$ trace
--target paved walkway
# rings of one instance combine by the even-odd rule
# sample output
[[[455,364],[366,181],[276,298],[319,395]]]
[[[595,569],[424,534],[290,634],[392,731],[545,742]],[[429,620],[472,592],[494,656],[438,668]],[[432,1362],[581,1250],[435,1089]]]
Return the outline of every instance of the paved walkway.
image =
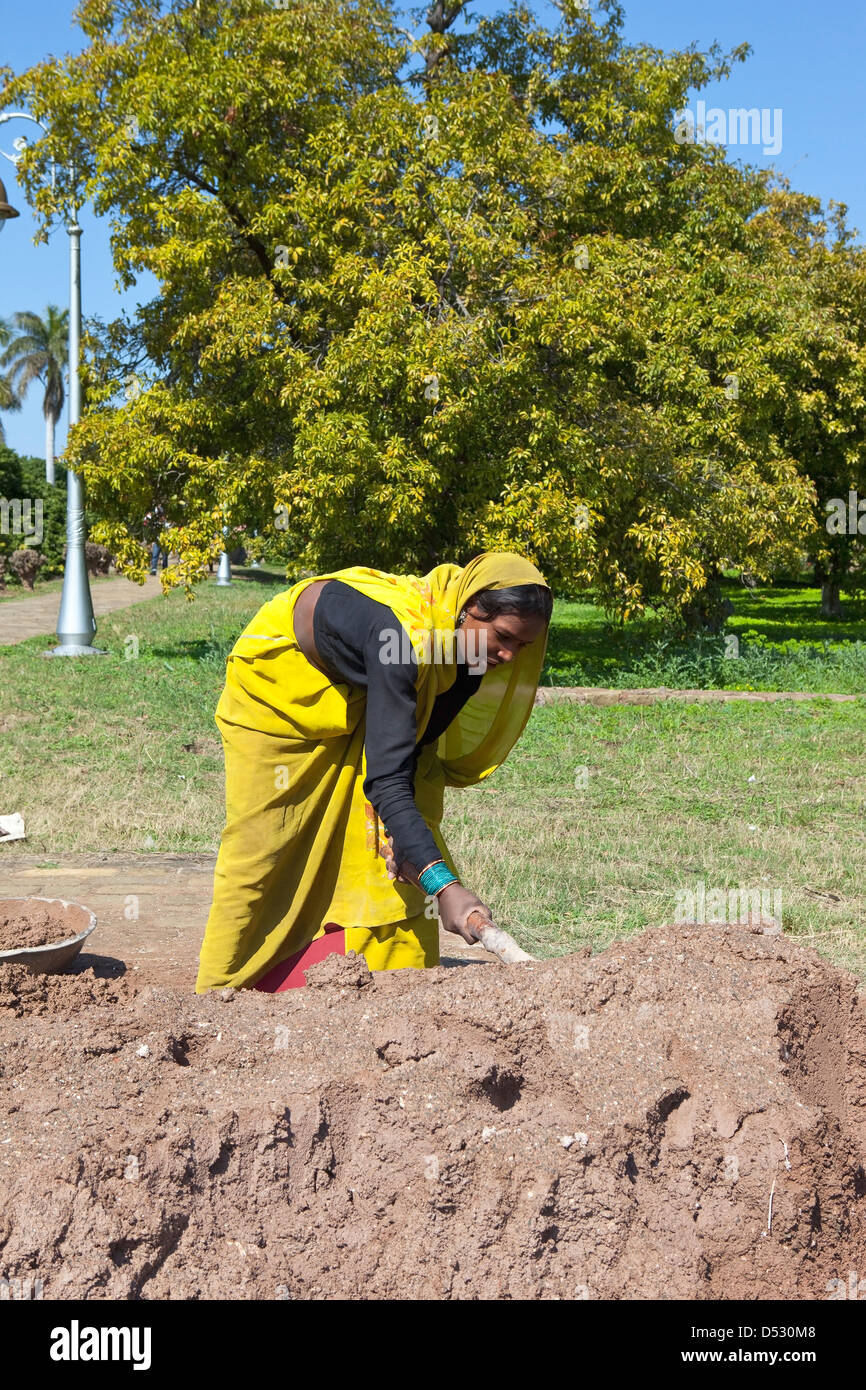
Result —
[[[49,594],[18,600],[8,600],[0,603],[0,646],[14,644],[36,636],[51,634],[56,631],[61,595],[59,590]],[[97,622],[100,616],[157,596],[161,593],[160,578],[148,576],[143,585],[139,585],[122,576],[91,582],[92,601]]]
[[[71,856],[61,862],[22,853],[11,845],[0,849],[0,899],[34,896],[65,899],[83,904],[96,913],[98,925],[80,958],[81,965],[93,966],[101,975],[119,974],[123,968],[138,972],[143,982],[194,989],[197,960],[211,899],[215,854],[133,856],[101,854]],[[452,934],[439,934],[443,965],[492,962],[493,958],[479,948],[469,946]]]
[[[660,688],[614,689],[591,687],[544,687],[537,689],[535,705],[546,705],[561,702],[575,702],[599,706],[622,705],[648,705],[667,700],[702,703],[742,701],[755,702],[805,701],[819,699],[840,702],[863,700],[866,695],[816,692],[780,692]]]

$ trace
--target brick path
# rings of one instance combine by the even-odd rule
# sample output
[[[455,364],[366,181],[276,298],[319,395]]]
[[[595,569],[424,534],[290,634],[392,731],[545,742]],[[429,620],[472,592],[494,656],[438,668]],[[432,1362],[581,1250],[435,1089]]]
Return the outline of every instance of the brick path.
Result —
[[[735,701],[758,702],[803,701],[823,699],[833,702],[847,702],[865,699],[865,695],[815,692],[780,692],[659,688],[626,689],[589,687],[544,687],[538,689],[535,700],[535,705],[546,705],[559,702],[574,702],[599,706],[622,705],[648,705],[667,700],[696,703],[731,702]]]
[[[18,600],[8,600],[0,603],[0,646],[11,645],[36,636],[51,634],[56,631],[61,595],[59,590],[49,594]],[[162,592],[159,578],[148,576],[144,585],[139,585],[123,577],[108,578],[91,584],[92,601],[97,622],[100,616],[157,596]],[[99,645],[97,632],[96,645]]]
[[[140,974],[143,981],[193,990],[198,954],[210,905],[215,854],[129,856],[102,854],[78,855],[59,862],[24,853],[11,845],[0,849],[0,899],[32,896],[58,898],[79,902],[95,912],[98,924],[79,960],[105,974],[119,973],[119,963]],[[443,965],[455,965],[492,961],[485,951],[464,944],[458,936],[441,933],[440,944]]]

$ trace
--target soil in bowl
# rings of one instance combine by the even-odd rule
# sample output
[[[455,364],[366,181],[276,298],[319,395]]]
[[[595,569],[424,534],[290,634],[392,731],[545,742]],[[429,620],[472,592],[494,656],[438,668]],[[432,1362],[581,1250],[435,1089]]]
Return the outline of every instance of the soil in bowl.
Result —
[[[59,944],[77,934],[63,917],[52,911],[49,904],[39,901],[16,903],[12,909],[0,907],[0,951],[27,949],[40,946]]]

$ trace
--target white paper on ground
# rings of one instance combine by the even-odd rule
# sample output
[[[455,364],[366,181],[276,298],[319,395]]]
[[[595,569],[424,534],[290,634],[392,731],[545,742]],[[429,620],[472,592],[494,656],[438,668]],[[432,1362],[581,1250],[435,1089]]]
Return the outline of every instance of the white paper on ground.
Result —
[[[0,845],[7,842],[26,838],[23,818],[18,812],[8,815],[0,815]]]

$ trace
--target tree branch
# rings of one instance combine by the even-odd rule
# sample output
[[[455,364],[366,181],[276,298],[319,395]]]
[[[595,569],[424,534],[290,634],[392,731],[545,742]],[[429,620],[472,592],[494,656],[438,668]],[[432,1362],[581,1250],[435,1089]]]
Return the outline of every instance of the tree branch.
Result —
[[[272,266],[265,247],[262,242],[249,231],[249,225],[239,208],[223,196],[216,187],[198,175],[186,169],[178,162],[177,169],[178,173],[199,189],[210,194],[222,205],[241,234],[244,241],[256,258],[273,290],[282,303],[287,305],[290,301],[272,276]]]

